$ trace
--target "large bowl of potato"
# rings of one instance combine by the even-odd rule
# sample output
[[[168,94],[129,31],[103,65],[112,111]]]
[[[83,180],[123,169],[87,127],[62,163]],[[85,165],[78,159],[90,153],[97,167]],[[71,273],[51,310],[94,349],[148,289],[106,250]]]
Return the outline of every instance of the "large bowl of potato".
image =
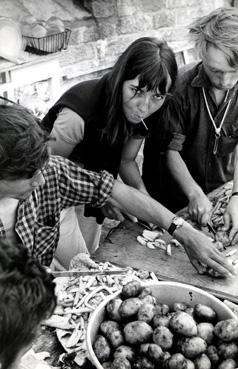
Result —
[[[192,286],[175,282],[154,282],[142,283],[135,280],[129,282],[123,286],[121,291],[113,294],[97,307],[89,321],[87,329],[87,346],[91,362],[98,369],[210,369],[235,369],[238,365],[238,320],[233,312],[220,300],[207,292]]]

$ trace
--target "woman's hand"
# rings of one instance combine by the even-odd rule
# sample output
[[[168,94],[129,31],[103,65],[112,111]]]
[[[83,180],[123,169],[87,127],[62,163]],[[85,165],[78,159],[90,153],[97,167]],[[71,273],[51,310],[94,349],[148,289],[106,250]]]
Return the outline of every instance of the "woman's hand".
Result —
[[[205,226],[208,222],[210,218],[212,208],[212,204],[208,198],[204,193],[203,191],[199,191],[194,194],[192,194],[189,198],[188,212],[192,220],[196,221],[198,224],[203,225]]]
[[[238,241],[238,196],[232,196],[229,202],[223,217],[224,219],[224,225],[223,230],[225,231],[229,231],[230,229],[229,238],[232,244],[236,244]]]
[[[201,264],[211,268],[222,276],[226,277],[232,274],[236,274],[233,266],[229,264],[221,252],[218,251],[215,246],[207,236],[201,232],[195,229],[186,223],[182,227],[175,231],[174,235],[182,244],[192,264],[199,273],[201,273]]]

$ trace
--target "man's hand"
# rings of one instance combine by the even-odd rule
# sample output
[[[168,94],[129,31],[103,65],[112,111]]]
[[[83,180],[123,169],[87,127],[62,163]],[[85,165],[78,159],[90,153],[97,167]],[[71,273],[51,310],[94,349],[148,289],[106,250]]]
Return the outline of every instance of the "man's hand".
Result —
[[[231,244],[235,244],[238,243],[238,196],[232,196],[229,202],[223,217],[224,219],[224,225],[223,230],[226,231],[230,230],[229,237]]]
[[[203,225],[205,226],[208,222],[210,218],[212,208],[212,204],[208,198],[203,192],[204,191],[199,191],[189,196],[189,199],[188,212],[192,220],[196,221],[198,224]]]
[[[207,236],[201,232],[196,230],[191,227],[183,226],[176,232],[175,237],[182,243],[187,254],[192,264],[199,273],[201,273],[201,269],[200,264],[204,265],[212,269],[221,275],[225,277],[236,274],[233,266],[230,264],[228,262],[222,253],[217,250],[215,246]]]

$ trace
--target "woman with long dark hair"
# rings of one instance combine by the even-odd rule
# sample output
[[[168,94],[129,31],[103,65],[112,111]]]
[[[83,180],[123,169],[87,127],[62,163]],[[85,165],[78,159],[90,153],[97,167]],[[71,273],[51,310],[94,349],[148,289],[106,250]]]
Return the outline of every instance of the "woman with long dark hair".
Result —
[[[174,53],[165,41],[150,37],[144,37],[136,40],[124,51],[110,71],[101,78],[78,83],[65,92],[49,111],[43,120],[44,127],[53,132],[50,134],[56,139],[50,142],[52,153],[69,158],[85,168],[90,170],[99,171],[106,168],[116,178],[119,173],[123,181],[145,193],[147,192],[141,178],[139,169],[135,160],[144,138],[148,133],[156,117],[156,113],[164,103],[166,96],[172,90],[177,74],[177,66]],[[72,214],[75,210],[71,209],[71,215],[62,213],[61,232],[61,238],[56,255],[64,267],[68,267],[71,257],[78,252],[86,250],[83,238],[85,239],[89,252],[93,252],[98,244],[100,233],[98,229],[105,216],[116,219],[123,220],[122,215],[116,207],[106,207],[99,211],[85,206],[85,209],[77,209],[78,220],[83,237],[74,231],[79,232],[77,220],[73,219]],[[66,241],[70,249],[65,245]]]

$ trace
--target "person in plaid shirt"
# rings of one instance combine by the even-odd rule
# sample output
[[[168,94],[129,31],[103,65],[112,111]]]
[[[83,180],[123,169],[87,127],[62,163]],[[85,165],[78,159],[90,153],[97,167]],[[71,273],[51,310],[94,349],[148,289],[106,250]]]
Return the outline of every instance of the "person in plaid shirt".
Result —
[[[16,106],[0,105],[0,236],[5,238],[13,244],[22,243],[28,250],[30,255],[44,265],[50,265],[59,239],[60,211],[73,205],[86,204],[99,208],[108,203],[145,221],[150,222],[170,231],[178,241],[182,243],[191,262],[197,270],[201,271],[201,262],[225,276],[235,272],[233,268],[215,247],[209,238],[182,219],[176,225],[174,214],[149,196],[115,179],[107,171],[94,172],[80,168],[78,165],[65,158],[50,155],[48,142],[49,138],[48,134],[42,130],[35,117],[24,108]]]

